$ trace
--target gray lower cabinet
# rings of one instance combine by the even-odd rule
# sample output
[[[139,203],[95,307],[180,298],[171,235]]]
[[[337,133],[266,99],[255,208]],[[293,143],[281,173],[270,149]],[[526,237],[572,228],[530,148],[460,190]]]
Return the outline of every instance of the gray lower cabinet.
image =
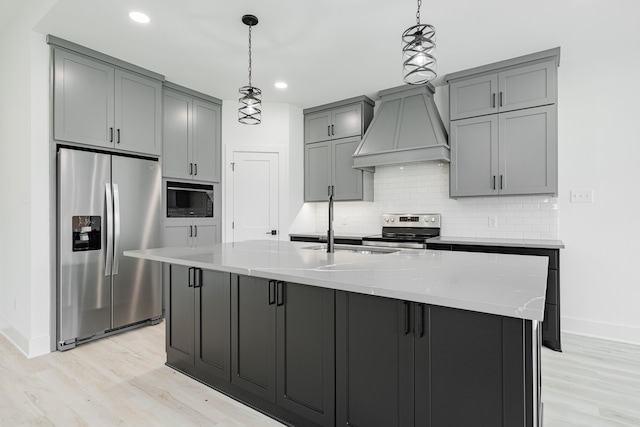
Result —
[[[172,265],[167,320],[167,364],[289,425],[307,427],[353,426],[376,427],[413,426],[424,427],[477,425],[482,426],[533,426],[535,405],[539,400],[539,382],[534,373],[539,360],[532,322],[523,320],[298,284]]]
[[[450,197],[497,195],[551,194],[557,193],[557,119],[555,106],[546,106],[454,121],[450,123],[451,161],[450,172]]]
[[[188,247],[209,246],[214,244],[220,242],[220,225],[218,220],[202,218],[174,218],[170,219],[165,219],[164,226],[164,246],[175,247]]]
[[[56,47],[53,54],[54,59],[53,100],[53,138],[58,140],[126,151],[155,155],[161,155],[161,118],[162,102],[161,98],[162,86],[160,81],[121,69],[91,58]]]
[[[336,426],[392,427],[397,426],[533,426],[533,385],[531,377],[534,362],[530,325],[529,321],[365,295],[336,292],[336,403]]]
[[[232,282],[231,321],[232,353],[232,384],[289,412],[314,425],[325,426],[334,426],[334,290],[244,276],[234,276]]]
[[[170,282],[168,288],[168,304],[166,312],[167,325],[166,342],[167,360],[169,364],[187,372],[194,367],[206,375],[228,381],[230,380],[231,365],[230,312],[230,274],[175,265],[170,265]]]
[[[198,93],[171,83],[165,82],[163,99],[164,103],[164,114],[163,129],[164,133],[163,150],[163,176],[167,177],[198,180],[212,182],[220,182],[221,144],[221,101],[203,94]]]
[[[305,144],[305,202],[328,201],[328,186],[334,186],[334,200],[338,201],[345,200],[371,200],[365,193],[365,181],[369,184],[372,179],[372,173],[353,168],[353,160],[352,156],[362,139],[358,137],[345,138],[337,140]]]
[[[478,245],[458,244],[427,243],[427,249],[440,250],[446,250],[474,252],[528,255],[548,257],[549,261],[548,265],[547,288],[545,302],[544,320],[542,323],[542,345],[556,351],[561,351],[560,314],[560,249],[536,248],[510,247]]]

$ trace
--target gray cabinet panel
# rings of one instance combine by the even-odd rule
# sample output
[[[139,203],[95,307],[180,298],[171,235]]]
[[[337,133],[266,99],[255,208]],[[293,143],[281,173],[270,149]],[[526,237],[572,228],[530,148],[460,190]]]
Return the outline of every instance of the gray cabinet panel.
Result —
[[[352,293],[336,292],[336,425],[341,426],[391,427],[413,425],[413,373],[414,359],[413,336],[404,332],[404,327],[409,328],[406,320],[408,305],[396,300]]]
[[[484,115],[552,104],[556,103],[557,93],[557,75],[556,60],[551,60],[510,67],[495,73],[455,81],[450,84],[450,120],[455,120]]]
[[[220,135],[221,111],[220,106],[210,103],[194,99],[193,108],[193,149],[194,179],[216,182],[220,182],[220,155],[221,151],[220,142]]]
[[[290,283],[279,282],[277,290],[277,335],[278,405],[322,426],[333,426],[335,421],[335,393],[334,290]]]
[[[322,201],[328,201],[328,187],[331,183],[331,142],[321,142],[305,145],[305,202]]]
[[[499,111],[503,112],[551,104],[555,104],[557,91],[556,87],[557,77],[556,75],[557,71],[555,59],[548,61],[514,68],[499,73]]]
[[[54,139],[80,143],[86,143],[98,146],[107,147],[113,147],[114,99],[114,69],[106,64],[56,48],[54,52],[54,126],[53,133]]]
[[[275,284],[265,279],[233,275],[232,282],[231,311],[232,315],[232,383],[245,390],[270,402],[276,402],[276,307],[273,288]]]
[[[556,173],[557,167],[556,154],[557,150],[555,139],[556,132],[555,113],[555,107],[547,106],[499,114],[499,124],[500,194],[504,195],[519,194],[530,194],[557,193],[557,178]]]
[[[115,141],[115,147],[122,150],[140,152],[150,154],[161,154],[161,95],[162,87],[160,82],[119,70],[115,70],[115,126],[116,130]]]
[[[490,74],[450,83],[450,120],[454,120],[471,117],[495,113],[498,113],[498,104],[496,99],[498,84],[498,74]]]
[[[163,139],[163,175],[178,178],[188,179],[191,177],[189,169],[189,160],[191,157],[191,130],[192,98],[177,92],[165,89],[163,98],[164,102]]]
[[[219,221],[209,218],[197,218],[193,219],[188,218],[184,219],[166,219],[164,225],[164,234],[163,245],[169,247],[188,247],[209,246],[220,241],[220,236]]]
[[[498,160],[498,118],[494,115],[490,115],[451,122],[451,138],[450,193],[451,197],[485,195],[497,193],[496,187]]]
[[[305,134],[304,139],[305,143],[310,143],[329,140],[331,139],[331,110],[324,111],[305,115]]]
[[[182,361],[191,365],[194,363],[194,303],[195,299],[193,288],[189,286],[189,268],[184,266],[170,265],[170,278],[168,290],[168,303],[166,311],[166,316],[167,320],[166,325],[166,349],[168,358]]]
[[[219,378],[230,381],[231,367],[230,309],[231,305],[230,280],[230,274],[201,269],[202,279],[201,286],[196,290],[195,313],[195,334],[196,338],[195,366],[210,373]]]
[[[163,176],[168,177],[214,182],[220,182],[221,144],[221,109],[220,105],[165,87],[164,92],[164,122],[163,161],[165,165],[163,169]]]
[[[54,139],[103,147],[155,155],[161,154],[161,83],[157,80],[125,71],[95,60],[60,49],[54,49]]]
[[[334,200],[355,200],[362,199],[363,185],[363,171],[353,168],[353,154],[360,142],[360,137],[337,140],[333,142],[332,153],[332,185],[334,185]]]
[[[332,124],[331,133],[332,139],[336,139],[362,135],[362,104],[355,104],[353,105],[335,109],[331,111]]]
[[[372,189],[373,174],[353,169],[352,157],[361,139],[362,135],[371,121],[373,114],[372,101],[365,97],[360,97],[347,100],[336,103],[305,110],[305,148],[304,152],[305,172],[305,202],[319,202],[328,200],[328,186],[334,186],[334,200],[372,200],[373,192],[365,191],[365,187]]]

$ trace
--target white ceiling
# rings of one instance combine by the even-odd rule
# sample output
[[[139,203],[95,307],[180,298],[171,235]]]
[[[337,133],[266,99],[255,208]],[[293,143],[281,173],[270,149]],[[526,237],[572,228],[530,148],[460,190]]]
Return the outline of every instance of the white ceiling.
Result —
[[[263,102],[284,102],[304,108],[364,94],[374,98],[379,90],[402,85],[401,66],[401,33],[415,22],[416,2],[412,0],[324,0],[316,2],[297,0],[58,0],[35,28],[38,32],[54,35],[165,75],[168,80],[225,100],[236,100],[238,88],[248,83],[248,27],[241,22],[242,15],[250,13],[258,17],[259,23],[253,30],[253,84],[263,90]],[[558,46],[565,27],[551,11],[558,6],[555,0],[528,2],[509,0],[423,0],[421,23],[433,24],[437,30],[438,85],[447,73]],[[131,10],[143,11],[151,17],[151,24],[137,25],[127,17]],[[274,89],[276,80],[285,80],[290,86],[285,90]],[[562,0],[567,4],[589,3],[591,0]]]

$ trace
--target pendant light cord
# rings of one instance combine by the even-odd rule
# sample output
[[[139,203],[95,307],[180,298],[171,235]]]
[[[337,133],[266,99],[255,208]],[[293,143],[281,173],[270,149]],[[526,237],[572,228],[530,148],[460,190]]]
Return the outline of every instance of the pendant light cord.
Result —
[[[422,0],[417,0],[417,4],[418,6],[416,14],[417,25],[420,25],[420,11],[422,3]]]
[[[248,73],[249,86],[252,86],[252,64],[251,47],[252,49],[251,38],[252,27],[253,26],[249,25],[249,45],[248,43],[249,51],[249,65],[248,69],[249,75]]]

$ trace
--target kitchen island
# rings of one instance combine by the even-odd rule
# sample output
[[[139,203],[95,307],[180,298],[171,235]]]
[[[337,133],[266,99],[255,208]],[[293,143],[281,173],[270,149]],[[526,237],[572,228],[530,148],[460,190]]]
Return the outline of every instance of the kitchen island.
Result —
[[[350,251],[348,246],[330,255],[305,242],[252,241],[221,244],[206,248],[166,248],[125,252],[125,255],[171,264],[171,279],[167,294],[167,364],[285,423],[298,426],[337,426],[355,425],[363,427],[466,425],[540,426],[539,361],[540,332],[537,324],[543,317],[548,259],[528,256],[419,250],[405,250],[384,254],[366,254]]]

